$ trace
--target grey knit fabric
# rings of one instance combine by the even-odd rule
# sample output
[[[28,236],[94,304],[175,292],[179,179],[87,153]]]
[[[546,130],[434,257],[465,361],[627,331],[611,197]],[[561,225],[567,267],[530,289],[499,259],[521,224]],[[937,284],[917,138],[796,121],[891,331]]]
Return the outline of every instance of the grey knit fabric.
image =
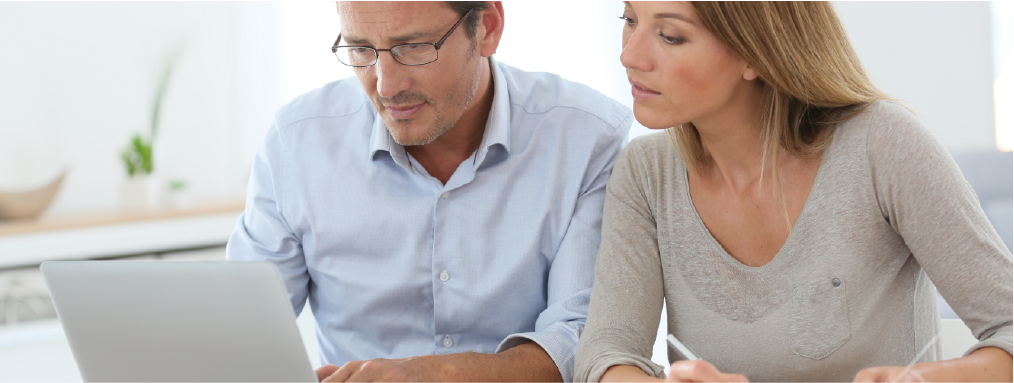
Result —
[[[662,377],[664,369],[649,360],[664,298],[667,305],[668,329],[701,357],[725,372],[745,374],[751,381],[849,381],[864,367],[908,364],[928,343],[933,345],[920,362],[939,359],[937,288],[980,341],[970,351],[991,345],[1012,352],[1012,256],[992,227],[950,155],[905,107],[881,100],[841,124],[823,158],[809,196],[789,238],[774,259],[761,267],[747,267],[728,255],[708,231],[693,206],[688,189],[686,167],[664,132],[636,138],[624,149],[609,182],[596,275],[587,324],[577,349],[575,381],[598,381],[607,368],[621,364],[636,366],[653,376]]]

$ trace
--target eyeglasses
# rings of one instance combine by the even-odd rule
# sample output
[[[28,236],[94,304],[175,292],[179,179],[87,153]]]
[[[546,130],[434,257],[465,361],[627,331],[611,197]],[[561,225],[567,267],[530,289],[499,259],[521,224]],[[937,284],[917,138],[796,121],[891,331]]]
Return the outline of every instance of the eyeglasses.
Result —
[[[367,46],[340,46],[341,35],[340,33],[331,49],[341,63],[352,67],[366,67],[375,65],[379,57],[379,52],[389,51],[396,61],[404,65],[415,66],[428,64],[438,60],[438,51],[444,43],[471,13],[470,9],[465,15],[461,17],[447,33],[437,43],[412,43],[396,45],[388,49],[379,49]]]

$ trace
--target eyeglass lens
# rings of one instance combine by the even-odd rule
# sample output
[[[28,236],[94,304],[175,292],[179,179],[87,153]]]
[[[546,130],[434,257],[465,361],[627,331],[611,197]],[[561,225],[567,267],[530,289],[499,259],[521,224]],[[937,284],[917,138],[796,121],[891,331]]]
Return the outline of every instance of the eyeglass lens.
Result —
[[[436,47],[432,44],[425,43],[423,44],[405,44],[392,47],[391,53],[398,62],[405,65],[420,65],[429,63],[435,61],[438,55]],[[378,52],[374,48],[368,47],[340,47],[334,52],[338,59],[344,64],[354,66],[369,66],[375,64],[378,58]]]

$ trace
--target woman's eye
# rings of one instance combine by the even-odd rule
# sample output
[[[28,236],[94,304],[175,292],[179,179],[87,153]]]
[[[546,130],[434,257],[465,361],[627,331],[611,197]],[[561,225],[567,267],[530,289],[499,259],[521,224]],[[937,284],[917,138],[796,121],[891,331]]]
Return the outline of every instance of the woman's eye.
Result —
[[[684,43],[686,39],[683,37],[678,36],[676,37],[668,36],[660,32],[659,35],[663,40],[665,43],[673,45],[678,45]]]
[[[636,21],[634,19],[624,16],[619,16],[620,19],[624,21],[627,26],[632,26],[636,25]]]

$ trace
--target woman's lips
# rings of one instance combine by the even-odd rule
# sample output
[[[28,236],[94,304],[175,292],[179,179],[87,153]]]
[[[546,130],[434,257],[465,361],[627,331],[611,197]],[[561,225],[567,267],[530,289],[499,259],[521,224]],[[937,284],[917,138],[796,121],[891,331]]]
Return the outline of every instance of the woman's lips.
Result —
[[[630,81],[632,86],[631,91],[634,98],[639,101],[644,101],[661,96],[661,93],[652,90],[639,83],[634,81]]]
[[[408,119],[419,111],[426,104],[423,102],[415,105],[405,106],[385,106],[385,108],[392,117],[396,119]]]

